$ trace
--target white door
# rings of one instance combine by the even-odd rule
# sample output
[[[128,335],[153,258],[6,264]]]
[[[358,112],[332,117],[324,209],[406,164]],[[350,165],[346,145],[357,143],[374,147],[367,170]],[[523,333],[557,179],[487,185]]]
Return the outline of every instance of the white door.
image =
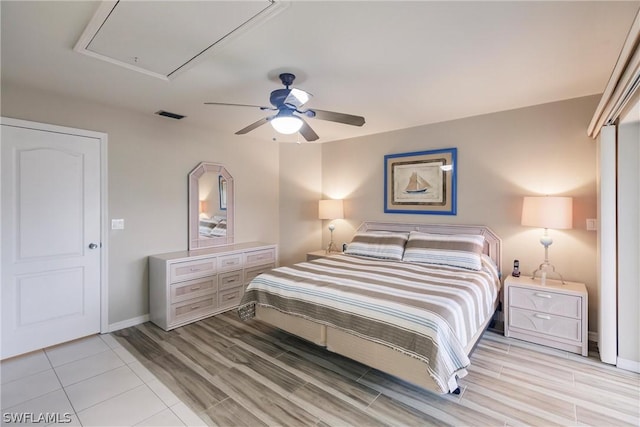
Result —
[[[1,355],[2,359],[96,333],[100,331],[101,311],[101,241],[100,217],[101,213],[101,139],[64,132],[72,129],[42,126],[56,131],[38,129],[37,123],[3,120],[1,137],[2,267],[1,296],[2,320]],[[24,123],[36,126],[24,127]]]

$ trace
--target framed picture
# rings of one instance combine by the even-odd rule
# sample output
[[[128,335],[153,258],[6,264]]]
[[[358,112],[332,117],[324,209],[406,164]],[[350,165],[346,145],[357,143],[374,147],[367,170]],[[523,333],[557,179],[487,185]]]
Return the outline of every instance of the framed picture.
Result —
[[[390,213],[456,215],[456,198],[457,152],[456,148],[385,155],[384,162],[385,189],[384,194],[384,213]]]
[[[227,208],[227,182],[225,178],[220,175],[219,178],[219,202],[220,210],[226,210]]]

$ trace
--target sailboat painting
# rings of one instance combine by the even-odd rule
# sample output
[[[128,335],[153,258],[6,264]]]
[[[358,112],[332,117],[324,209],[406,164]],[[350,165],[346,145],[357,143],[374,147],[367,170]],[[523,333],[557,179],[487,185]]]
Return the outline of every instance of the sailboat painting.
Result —
[[[444,180],[444,173],[441,168],[444,163],[443,159],[436,159],[433,161],[416,163],[410,162],[396,162],[392,164],[393,169],[392,174],[394,179],[393,192],[393,199],[394,203],[427,203],[434,204],[443,202],[442,184]]]
[[[413,193],[426,193],[428,189],[432,187],[425,179],[419,176],[417,172],[413,172],[409,178],[409,182],[405,189],[405,192],[410,194]]]
[[[455,202],[456,170],[455,166],[456,148],[450,149],[389,155],[385,156],[385,212],[394,213],[406,213],[455,214]]]

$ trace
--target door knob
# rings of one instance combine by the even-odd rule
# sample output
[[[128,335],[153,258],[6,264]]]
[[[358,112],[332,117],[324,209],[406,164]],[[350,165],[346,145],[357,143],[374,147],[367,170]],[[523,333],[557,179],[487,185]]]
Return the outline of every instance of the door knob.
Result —
[[[98,244],[94,243],[90,243],[88,247],[90,248],[88,249],[94,249],[98,248]]]

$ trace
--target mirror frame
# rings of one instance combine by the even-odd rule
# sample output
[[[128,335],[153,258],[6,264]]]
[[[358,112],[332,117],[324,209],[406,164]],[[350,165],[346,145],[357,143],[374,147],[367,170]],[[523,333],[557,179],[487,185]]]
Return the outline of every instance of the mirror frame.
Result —
[[[188,209],[189,239],[188,246],[189,250],[195,250],[230,244],[234,243],[234,183],[231,175],[223,165],[209,162],[201,162],[188,174]],[[225,179],[227,183],[227,227],[226,236],[218,237],[200,237],[199,230],[199,212],[200,208],[199,191],[199,180],[206,172],[212,172],[217,174]]]

